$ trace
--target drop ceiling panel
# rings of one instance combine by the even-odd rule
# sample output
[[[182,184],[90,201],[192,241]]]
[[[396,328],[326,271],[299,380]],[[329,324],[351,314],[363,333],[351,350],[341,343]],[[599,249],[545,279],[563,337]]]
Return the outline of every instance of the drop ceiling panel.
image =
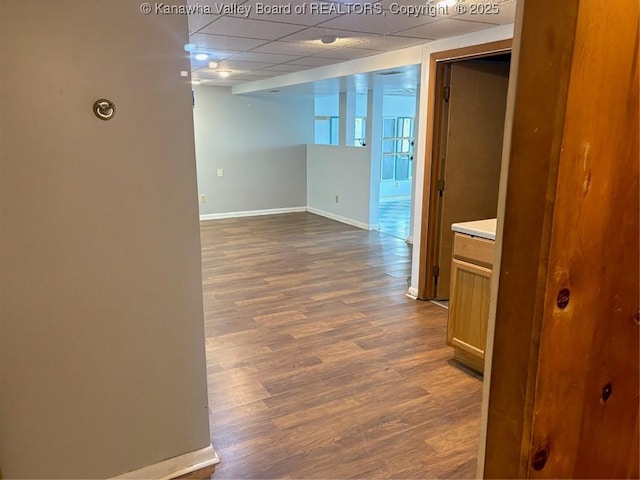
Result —
[[[239,74],[232,78],[241,79],[249,79],[247,78],[256,79],[263,79],[272,77],[278,75],[277,72],[270,72],[260,70],[262,71],[257,71],[246,73]]]
[[[323,23],[322,27],[339,29],[348,31],[369,33],[385,35],[391,34],[398,31],[417,26],[433,21],[432,17],[413,17],[397,14],[393,14],[385,10],[382,14],[344,15],[335,19]]]
[[[239,54],[233,57],[232,60],[262,62],[270,64],[276,64],[288,62],[294,60],[301,58],[301,55],[288,55],[268,53],[265,53],[254,51]]]
[[[244,83],[244,81],[240,80],[236,80],[228,78],[224,79],[210,80],[205,80],[200,82],[201,85],[210,85],[215,86],[230,87],[236,85]],[[197,93],[196,91],[195,103],[197,108],[198,102]]]
[[[340,59],[345,60],[349,60],[373,55],[381,53],[381,50],[376,50],[364,49],[349,47],[335,49],[324,53],[314,55],[318,57]]]
[[[319,2],[309,2],[297,0],[264,0],[260,1],[252,0],[245,4],[252,7],[249,18],[267,21],[280,22],[308,26],[313,26],[339,16],[337,13],[323,14],[312,14],[310,7],[311,3],[321,3]],[[279,13],[275,11],[268,13],[263,9],[262,13],[258,13],[256,6],[257,3],[261,3],[264,5],[273,6],[277,8],[291,5],[291,9],[290,13]],[[301,9],[304,4],[304,13],[296,13],[296,6]]]
[[[302,56],[307,56],[332,50],[336,48],[334,45],[324,45],[319,42],[285,42],[279,41],[277,42],[272,42],[254,49],[252,52],[283,54]]]
[[[197,14],[189,16],[190,40],[195,46],[191,59],[194,76],[208,77],[210,84],[227,85],[324,66],[426,43],[432,40],[478,31],[499,24],[513,22],[516,0],[497,0],[500,13],[490,17],[467,14],[459,16],[408,15],[391,11],[392,6],[416,6],[430,4],[429,0],[372,0],[384,8],[383,13],[375,14],[337,13],[347,11],[346,3],[364,5],[351,0],[328,0],[334,8],[329,14],[310,13],[311,4],[320,4],[323,0],[307,2],[300,0],[241,0],[227,3],[216,0],[187,0],[190,5],[210,8],[213,15]],[[251,7],[249,18],[238,15],[220,15],[221,6],[231,7],[235,5]],[[258,3],[274,7],[291,5],[292,13],[257,13]],[[221,69],[230,70],[232,77],[223,79],[208,68],[208,61],[218,61]],[[337,36],[337,42],[330,44],[321,44],[321,36]],[[209,59],[202,61],[196,60],[194,53],[209,53]],[[306,9],[301,13],[295,13],[296,6]],[[461,4],[470,8],[470,0]],[[396,88],[406,88],[403,84]]]
[[[198,30],[219,17],[218,7],[220,4],[220,0],[187,0],[187,4],[196,9],[196,11],[204,12],[207,7],[213,14],[196,13],[188,16],[189,30],[190,33],[194,33]],[[238,0],[236,4],[242,4],[246,2],[246,0]]]
[[[398,35],[428,39],[438,39],[460,35],[489,28],[495,25],[483,23],[452,19],[443,19],[436,22],[402,31]]]
[[[258,70],[270,66],[270,64],[268,63],[255,62],[235,61],[235,59],[231,59],[219,63],[219,69],[237,71],[245,71]]]
[[[282,41],[299,42],[311,42],[320,46],[337,47],[350,46],[376,37],[379,35],[363,33],[354,33],[346,31],[321,27],[312,27],[290,35],[281,39]],[[336,42],[329,44],[323,44],[320,39],[326,36],[332,36],[336,37]]]
[[[313,67],[317,67],[329,65],[334,64],[340,62],[333,58],[311,57],[305,57],[298,60],[289,62],[289,64],[306,66]]]
[[[203,80],[227,80],[217,75],[219,74],[214,71],[209,69],[204,69],[196,72],[193,76],[198,79]]]
[[[295,65],[291,63],[275,65],[273,65],[265,69],[268,71],[279,72],[279,74],[283,74],[293,72],[300,71],[314,67],[299,65]]]
[[[227,50],[243,52],[267,43],[267,41],[265,40],[216,35],[199,33],[191,36],[190,41],[196,45],[198,50],[212,51],[217,50],[223,51]]]
[[[270,40],[275,40],[301,30],[306,27],[298,25],[268,21],[255,20],[237,17],[224,16],[211,23],[199,32],[202,33],[232,36],[236,37],[241,36],[252,38]]]
[[[373,49],[390,51],[409,47],[427,42],[426,39],[395,36],[379,36],[355,45],[359,48]]]
[[[234,78],[240,81],[245,82],[258,80],[262,80],[266,78],[270,78],[267,76],[256,75],[252,74],[243,75],[239,75],[235,77]]]
[[[207,60],[201,61],[197,60],[192,54],[191,61],[192,69],[207,67],[210,61],[215,61],[219,62],[225,59],[232,57],[237,54],[242,53],[237,51],[223,51],[217,50],[213,51],[211,50],[207,50],[208,56]]]
[[[217,15],[203,15],[197,14],[199,15],[189,15],[188,19],[189,29],[190,34],[193,34],[213,21],[220,17]]]

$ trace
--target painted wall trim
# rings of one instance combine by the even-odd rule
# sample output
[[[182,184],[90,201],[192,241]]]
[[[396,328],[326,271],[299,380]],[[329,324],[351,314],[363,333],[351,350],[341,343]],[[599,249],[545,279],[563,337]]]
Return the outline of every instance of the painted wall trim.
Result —
[[[269,209],[259,210],[243,211],[200,215],[200,221],[221,219],[268,215],[291,213],[306,212],[308,207],[302,206],[300,207],[292,207]]]
[[[366,230],[377,230],[379,225],[371,225],[352,219],[338,215],[311,207],[307,207],[307,212],[311,213],[343,223],[360,228]]]
[[[110,480],[130,480],[148,478],[148,479],[169,480],[219,463],[220,459],[211,444],[208,447],[165,460],[161,462],[119,475]]]

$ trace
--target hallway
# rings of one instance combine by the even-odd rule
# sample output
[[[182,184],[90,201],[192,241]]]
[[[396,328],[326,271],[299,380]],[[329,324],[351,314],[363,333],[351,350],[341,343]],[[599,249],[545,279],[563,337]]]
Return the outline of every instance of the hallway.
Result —
[[[446,310],[430,303],[413,301],[405,296],[410,266],[410,251],[405,241],[377,232],[368,232],[307,213],[288,214],[201,222],[207,363],[212,443],[222,459],[213,478],[454,478],[474,477],[478,444],[482,379],[450,362],[452,352],[445,344]]]

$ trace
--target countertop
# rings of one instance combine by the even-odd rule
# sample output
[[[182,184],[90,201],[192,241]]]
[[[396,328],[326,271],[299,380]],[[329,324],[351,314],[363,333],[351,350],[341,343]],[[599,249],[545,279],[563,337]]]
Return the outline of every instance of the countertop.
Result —
[[[493,217],[492,219],[488,219],[465,222],[455,223],[451,226],[452,231],[478,237],[491,240],[495,240],[495,236],[497,219]]]

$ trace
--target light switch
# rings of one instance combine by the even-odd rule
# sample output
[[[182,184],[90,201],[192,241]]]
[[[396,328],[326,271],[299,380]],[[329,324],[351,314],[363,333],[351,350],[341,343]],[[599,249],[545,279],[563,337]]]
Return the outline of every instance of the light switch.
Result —
[[[217,171],[217,177],[223,177],[223,170],[222,168],[218,168]]]

